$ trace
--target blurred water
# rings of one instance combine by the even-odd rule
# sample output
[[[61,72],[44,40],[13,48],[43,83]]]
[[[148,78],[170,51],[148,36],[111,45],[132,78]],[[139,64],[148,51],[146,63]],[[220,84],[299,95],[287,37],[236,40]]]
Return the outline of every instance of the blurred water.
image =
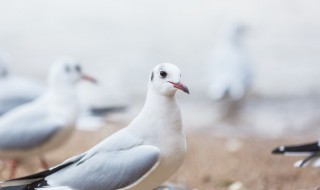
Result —
[[[94,0],[89,2],[84,0],[57,0],[53,1],[33,0],[28,1],[18,0],[2,0],[0,4],[0,49],[6,52],[10,55],[13,70],[18,73],[44,78],[49,65],[58,57],[65,55],[72,55],[81,60],[89,71],[105,82],[109,91],[117,92],[124,89],[132,96],[139,96],[144,95],[149,72],[153,66],[161,62],[173,62],[181,67],[185,83],[189,85],[193,97],[203,97],[207,83],[203,74],[206,69],[206,61],[219,38],[219,34],[226,23],[235,19],[241,21],[247,25],[249,29],[245,40],[247,49],[251,56],[256,74],[253,92],[260,95],[280,96],[285,95],[304,95],[320,93],[320,83],[317,79],[320,73],[320,40],[319,1],[265,0],[258,1],[252,0],[236,1],[198,0],[152,1],[144,0],[132,1],[124,0],[112,1]]]

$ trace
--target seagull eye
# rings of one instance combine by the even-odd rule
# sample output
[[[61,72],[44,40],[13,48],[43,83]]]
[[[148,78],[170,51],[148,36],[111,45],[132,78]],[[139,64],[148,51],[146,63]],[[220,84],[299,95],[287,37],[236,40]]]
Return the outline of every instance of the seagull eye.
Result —
[[[167,75],[168,74],[164,71],[160,71],[160,74],[161,78],[165,78]]]
[[[80,73],[82,72],[82,70],[80,66],[78,65],[76,65],[75,68],[76,71]]]

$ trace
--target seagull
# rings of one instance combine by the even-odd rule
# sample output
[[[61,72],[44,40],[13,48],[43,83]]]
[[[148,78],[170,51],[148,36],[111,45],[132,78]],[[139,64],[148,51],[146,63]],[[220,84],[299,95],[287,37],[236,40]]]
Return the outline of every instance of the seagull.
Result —
[[[225,109],[226,115],[230,115],[234,113],[240,106],[241,101],[242,101],[250,88],[252,81],[252,73],[250,65],[250,61],[244,49],[242,42],[243,34],[245,29],[244,26],[238,23],[234,23],[229,26],[226,31],[221,38],[220,42],[218,42],[209,60],[208,74],[208,78],[210,82],[208,88],[208,95],[210,99],[216,102],[226,102],[227,105],[222,106],[228,110]]]
[[[304,159],[299,161],[294,164],[295,167],[305,167],[309,165],[313,166],[314,167],[320,167],[320,139],[316,142],[314,142],[300,145],[290,146],[281,146],[277,148],[272,151],[273,154],[280,154],[292,156],[308,156]]]
[[[9,177],[14,177],[15,172],[20,160],[32,156],[40,156],[41,167],[48,169],[48,165],[43,156],[44,153],[48,151],[56,148],[63,144],[69,137],[73,131],[78,112],[78,104],[75,87],[76,83],[82,79],[88,80],[95,83],[95,79],[87,75],[83,74],[80,64],[75,59],[69,58],[64,58],[55,63],[50,70],[48,80],[48,88],[42,95],[33,101],[13,109],[5,114],[0,119],[0,158],[6,160],[11,160],[12,164]]]
[[[43,93],[45,89],[41,83],[31,79],[13,75],[9,72],[8,65],[4,58],[0,56],[0,115],[1,115],[14,108],[21,105],[32,101]]]
[[[245,52],[243,47],[242,40],[243,34],[245,29],[243,25],[237,24],[232,24],[228,29],[225,34],[220,43],[216,46],[210,61],[210,72],[211,83],[209,87],[209,93],[210,97],[214,100],[219,100],[228,97],[234,100],[238,100],[242,98],[251,85],[252,76],[249,59]]]
[[[29,176],[7,181],[1,184],[2,190],[15,189],[54,189],[58,188],[84,190],[92,189],[97,190],[148,190],[155,189],[171,177],[181,165],[184,159],[186,151],[186,141],[182,126],[180,109],[175,97],[176,91],[181,90],[186,93],[190,93],[188,89],[180,80],[181,74],[178,67],[169,63],[163,63],[155,67],[150,74],[149,79],[147,96],[144,107],[138,116],[126,127],[111,135],[95,146],[82,154],[75,156],[56,166],[46,171]]]
[[[45,87],[38,81],[23,77],[10,74],[8,66],[8,62],[5,60],[4,56],[0,56],[0,116],[12,109],[23,104],[31,102],[44,93]],[[109,97],[102,97],[103,101],[96,101],[101,93],[97,90],[92,91],[92,89],[101,89],[100,80],[98,85],[86,85],[87,88],[81,91],[77,91],[80,101],[81,106],[81,110],[78,119],[77,125],[78,129],[94,130],[105,123],[105,117],[110,114],[115,113],[123,112],[127,110],[127,105],[105,105],[105,100],[112,101]],[[81,96],[89,96],[88,100],[97,103],[94,105],[88,105],[84,102],[81,102]],[[89,91],[92,92],[89,94],[85,94]]]

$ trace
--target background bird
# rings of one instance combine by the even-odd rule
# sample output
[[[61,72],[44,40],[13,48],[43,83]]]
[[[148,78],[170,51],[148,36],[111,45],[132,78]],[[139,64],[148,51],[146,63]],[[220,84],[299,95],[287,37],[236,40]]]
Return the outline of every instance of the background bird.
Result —
[[[210,83],[209,82],[208,92],[209,98],[216,102],[224,103],[218,107],[221,109],[220,112],[223,112],[224,117],[231,117],[235,115],[239,109],[244,98],[250,88],[252,81],[252,71],[250,65],[250,61],[243,45],[243,35],[245,31],[245,27],[239,23],[232,23],[227,27],[219,41],[215,47],[213,53],[210,57],[209,62],[208,74]]]
[[[9,186],[17,186],[16,189],[51,189],[47,186],[57,187],[62,186],[68,188],[81,190],[84,189],[106,190],[125,189],[136,190],[149,189],[153,189],[159,186],[171,177],[181,165],[184,159],[186,151],[186,141],[182,126],[181,113],[175,97],[175,92],[179,89],[189,94],[188,88],[180,81],[181,74],[179,68],[174,65],[166,63],[158,65],[153,69],[149,79],[147,98],[144,106],[141,112],[127,127],[115,133],[84,153],[74,157],[51,169],[43,172],[22,178],[8,181],[1,184],[3,190],[16,188]]]
[[[320,140],[318,140],[318,141],[310,143],[300,145],[286,146],[281,146],[277,148],[272,151],[273,154],[279,154],[291,156],[308,156],[304,159],[299,161],[294,164],[295,167],[304,167],[309,165],[315,167],[320,167]]]
[[[29,102],[33,100],[43,93],[45,88],[41,83],[36,81],[29,78],[13,75],[10,73],[8,64],[4,57],[0,55],[0,115],[1,115],[10,110],[16,107]]]
[[[21,105],[32,101],[36,98],[40,96],[45,90],[45,86],[39,81],[24,77],[20,76],[12,75],[9,70],[8,62],[5,57],[0,55],[0,115],[16,107]],[[86,85],[85,88],[79,88],[82,90],[76,89],[80,100],[84,99],[87,101],[80,101],[81,109],[81,117],[78,118],[78,125],[80,129],[84,129],[88,130],[97,129],[96,124],[100,126],[105,122],[104,117],[108,115],[113,113],[124,112],[127,108],[127,104],[115,104],[111,105],[104,102],[110,102],[115,101],[116,97],[111,100],[110,96],[104,96],[102,100],[97,97],[101,90],[101,85]],[[83,94],[88,91],[93,92],[88,94]],[[93,102],[96,104],[89,104]]]
[[[48,78],[48,87],[45,93],[32,102],[18,107],[7,113],[0,119],[0,159],[13,160],[12,163],[9,178],[14,177],[16,168],[20,160],[33,156],[39,156],[42,166],[47,169],[48,165],[43,157],[43,154],[48,151],[56,148],[64,143],[69,137],[72,134],[78,114],[79,108],[75,86],[81,79],[83,79],[95,82],[93,78],[83,74],[80,64],[75,60],[71,58],[67,58],[57,61],[50,70]]]

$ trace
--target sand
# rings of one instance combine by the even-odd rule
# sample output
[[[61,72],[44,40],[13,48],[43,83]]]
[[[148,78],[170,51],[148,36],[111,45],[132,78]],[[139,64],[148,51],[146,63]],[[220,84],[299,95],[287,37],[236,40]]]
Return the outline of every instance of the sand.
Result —
[[[297,138],[280,139],[242,138],[234,138],[218,136],[212,131],[204,130],[199,130],[198,132],[187,133],[188,151],[186,159],[180,170],[168,181],[184,186],[188,189],[211,190],[221,190],[228,189],[231,184],[236,183],[240,184],[244,187],[237,190],[271,190],[316,189],[320,184],[318,178],[319,170],[312,168],[293,168],[293,163],[299,158],[276,156],[269,154],[273,148],[279,145],[297,142]],[[51,166],[59,163],[69,157],[82,152],[86,150],[107,136],[121,128],[118,124],[109,124],[108,126],[94,132],[77,131],[66,145],[60,149],[47,154],[46,157]],[[36,172],[41,170],[40,165],[37,159],[28,159],[19,168],[17,177]],[[311,140],[307,138],[298,138],[300,142]],[[5,170],[4,175],[8,175]]]

